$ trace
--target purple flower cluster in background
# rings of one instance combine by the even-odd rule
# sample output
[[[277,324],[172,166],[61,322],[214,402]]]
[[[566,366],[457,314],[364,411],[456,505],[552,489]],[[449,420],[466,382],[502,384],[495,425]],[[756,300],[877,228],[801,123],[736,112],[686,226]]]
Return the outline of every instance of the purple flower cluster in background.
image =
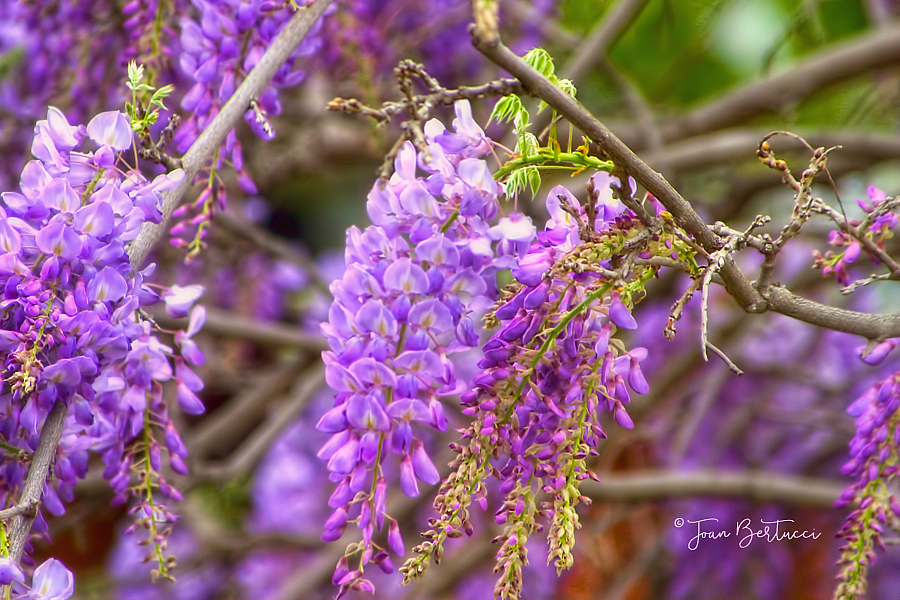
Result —
[[[326,20],[323,49],[317,56],[317,61],[327,69],[358,78],[363,87],[371,86],[390,74],[400,59],[414,57],[425,64],[430,74],[445,82],[453,82],[477,75],[477,52],[472,48],[467,29],[471,21],[471,3],[467,0],[345,0],[339,18]],[[522,5],[531,16],[523,20],[501,2],[500,24],[506,29],[504,38],[510,40],[514,50],[523,53],[539,44],[541,35],[535,24],[555,13],[557,0],[533,0]]]
[[[185,152],[213,119],[264,54],[268,47],[296,11],[293,1],[225,0],[214,1],[193,0],[193,4],[199,14],[196,20],[186,16],[181,21],[181,44],[180,67],[194,82],[181,101],[181,107],[190,114],[175,133],[174,141],[179,152]],[[199,252],[210,219],[216,210],[224,209],[226,202],[226,187],[217,174],[228,160],[237,172],[240,189],[249,194],[256,194],[256,186],[244,168],[242,147],[235,130],[231,130],[210,167],[197,177],[205,183],[205,188],[194,202],[177,209],[175,216],[185,219],[172,228],[172,245],[189,249],[192,254]],[[309,56],[319,48],[321,41],[314,28],[281,66],[268,87],[251,105],[245,116],[246,122],[259,137],[268,141],[275,135],[267,116],[279,115],[282,110],[278,97],[278,88],[294,86],[302,82],[307,73],[297,65],[299,57]],[[315,27],[321,28],[321,20]]]
[[[636,317],[642,324],[635,341],[657,349],[644,365],[650,378],[673,382],[666,394],[666,403],[646,425],[657,441],[656,450],[659,466],[681,471],[689,478],[691,473],[711,468],[744,471],[749,464],[774,473],[831,476],[845,459],[846,434],[833,426],[834,417],[844,410],[847,396],[865,391],[876,376],[884,377],[896,369],[896,361],[877,370],[859,360],[858,339],[848,334],[814,329],[778,314],[763,322],[756,320],[747,327],[734,328],[736,322],[713,317],[709,338],[723,337],[730,332],[729,355],[745,372],[740,378],[733,378],[725,364],[711,363],[672,378],[670,371],[679,369],[677,357],[689,351],[695,340],[681,335],[671,344],[663,344],[663,328],[670,314],[673,297],[660,297],[642,304]],[[826,509],[794,508],[781,504],[705,498],[668,503],[669,524],[678,516],[689,522],[681,528],[670,527],[666,549],[674,564],[664,588],[666,597],[705,600],[751,592],[766,598],[784,598],[798,564],[806,564],[840,525],[840,515]],[[746,518],[755,530],[763,527],[762,521],[784,520],[782,529],[822,533],[820,540],[757,540],[740,547],[745,531],[735,536],[735,526]],[[782,260],[788,268],[780,275],[788,279],[799,275],[810,249],[799,243],[788,247]],[[688,546],[697,529],[690,521],[716,518],[703,526],[705,531],[728,530],[731,538],[705,539]],[[875,290],[867,289],[853,295],[853,309],[871,311],[877,309]],[[684,330],[695,330],[700,321],[699,306],[689,304],[682,320]],[[731,301],[724,291],[712,290],[709,306]],[[828,594],[832,583],[823,580],[811,594]],[[877,351],[883,361],[887,352]],[[872,584],[885,581],[881,575]]]

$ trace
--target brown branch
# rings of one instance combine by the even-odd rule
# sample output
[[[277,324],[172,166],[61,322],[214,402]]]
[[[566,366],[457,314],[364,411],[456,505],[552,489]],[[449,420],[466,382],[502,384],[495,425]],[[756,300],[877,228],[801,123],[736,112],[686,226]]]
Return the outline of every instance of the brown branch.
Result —
[[[789,69],[766,79],[747,85],[699,107],[682,116],[669,118],[660,126],[664,141],[672,141],[715,131],[739,124],[760,113],[776,110],[796,102],[823,88],[877,69],[893,66],[900,62],[900,26],[893,25],[884,29],[827,49]],[[619,133],[638,149],[640,137],[636,130],[622,128]]]
[[[537,28],[541,35],[542,39],[554,44],[566,47],[575,47],[581,42],[581,38],[560,26],[558,19],[548,19],[547,15],[535,9],[533,5],[522,0],[505,0],[503,4],[503,10],[515,19],[525,22]]]
[[[234,312],[207,307],[207,316],[203,329],[203,333],[244,340],[266,346],[291,347],[317,353],[329,348],[321,336],[306,333],[297,327],[271,322],[266,322],[244,316]],[[182,329],[187,326],[187,319],[174,319],[161,310],[148,311],[156,322],[165,328]]]
[[[576,51],[560,69],[559,77],[571,79],[575,83],[579,82],[597,62],[608,62],[606,57],[609,49],[618,38],[631,24],[649,0],[621,0],[603,15],[584,41],[575,46]],[[550,121],[550,113],[540,113],[534,120],[534,131],[545,131]],[[616,86],[622,88],[622,81],[613,75],[611,79]],[[626,86],[626,100],[633,102],[633,95]],[[653,142],[652,137],[644,141]],[[615,68],[610,64],[607,70]]]
[[[861,228],[855,227],[840,213],[830,206],[826,204],[819,199],[815,199],[811,209],[815,212],[818,212],[827,216],[837,225],[839,229],[859,242],[863,249],[871,255],[875,257],[887,267],[891,273],[891,278],[896,279],[900,279],[900,265],[884,250],[877,245],[870,237],[866,235],[866,228]]]
[[[711,254],[723,247],[725,242],[707,226],[693,208],[671,185],[668,181],[639,158],[605,126],[580,104],[531,67],[500,42],[486,43],[473,34],[473,43],[486,57],[519,79],[530,92],[546,102],[600,145],[613,162],[632,176],[662,203],[679,227],[692,236],[707,253]],[[871,339],[885,339],[889,337],[900,337],[900,314],[876,315],[845,310],[818,303],[797,296],[785,288],[773,285],[760,292],[729,256],[724,260],[719,272],[726,289],[744,310],[751,313],[759,313],[771,310],[817,326],[855,334]]]
[[[40,502],[36,501],[25,502],[21,502],[7,509],[0,510],[0,521],[2,521],[17,516],[30,513],[36,511],[39,503]]]
[[[530,92],[546,102],[600,145],[617,166],[621,167],[657,198],[676,219],[676,223],[711,253],[722,247],[723,241],[706,227],[704,222],[685,199],[658,173],[654,171],[638,157],[607,128],[579,103],[534,69],[500,42],[486,43],[473,35],[474,45],[492,61],[519,79]],[[748,312],[764,312],[765,301],[744,274],[737,269],[732,260],[728,258],[720,271],[731,294]]]
[[[267,253],[275,257],[302,267],[315,284],[324,291],[328,293],[328,285],[321,279],[317,265],[310,257],[294,248],[285,240],[280,238],[252,222],[235,214],[231,209],[215,213],[214,219],[218,228],[245,239]]]
[[[324,367],[320,364],[304,375],[299,387],[292,395],[290,399],[272,412],[264,423],[255,429],[251,436],[244,441],[224,463],[199,467],[196,471],[197,477],[204,480],[225,481],[250,472],[262,458],[267,450],[279,435],[296,421],[308,406],[314,396],[324,385]]]
[[[655,153],[657,157],[656,161],[648,161],[648,164],[653,164],[658,167],[659,171],[668,177],[671,176],[671,166],[666,159],[666,155],[663,153],[664,143],[655,115],[638,87],[615,67],[610,61],[605,58],[599,61],[599,66],[607,77],[621,92],[626,104],[629,108],[634,121],[638,122],[641,130],[642,140],[651,152]]]
[[[566,62],[560,72],[562,77],[568,78],[576,82],[581,80],[598,61],[605,59],[609,49],[619,37],[631,24],[649,0],[622,0],[608,10],[583,42],[578,45],[576,53]]]
[[[257,385],[234,397],[225,405],[206,417],[192,433],[186,442],[191,453],[200,456],[208,456],[219,453],[230,448],[253,428],[267,409],[273,397],[290,387],[307,361],[305,356],[281,365],[273,371],[260,377]]]
[[[18,505],[31,507],[31,510],[24,511],[12,522],[9,557],[13,563],[18,563],[22,556],[33,523],[37,514],[37,508],[55,456],[57,447],[60,441],[67,414],[67,406],[61,401],[56,401],[50,411],[42,427],[38,444],[25,481]]]
[[[714,496],[746,499],[757,502],[774,502],[827,508],[831,508],[845,487],[845,483],[839,480],[787,475],[779,473],[762,471],[750,471],[700,470],[691,472],[661,471],[642,472],[636,475],[613,474],[607,475],[602,474],[600,483],[586,480],[582,485],[582,493],[596,501],[644,501],[701,496]]]
[[[755,157],[754,151],[760,140],[769,130],[730,130],[708,134],[669,144],[658,150],[652,148],[641,155],[649,165],[664,164],[675,171],[697,169],[744,159],[750,160]],[[842,150],[830,160],[844,156],[864,157],[871,161],[897,159],[900,155],[900,138],[895,135],[887,135],[870,133],[820,130],[802,133],[813,147],[841,146]],[[642,146],[646,145],[642,135],[641,140]]]
[[[501,79],[477,86],[464,86],[453,89],[447,89],[440,86],[435,87],[428,93],[411,96],[401,100],[384,102],[381,108],[371,107],[354,98],[348,99],[336,98],[329,102],[328,110],[351,114],[360,114],[371,118],[379,123],[384,123],[401,114],[413,110],[418,106],[427,106],[431,109],[442,105],[449,106],[460,100],[471,100],[515,94],[519,94],[523,92],[521,84],[516,79]],[[421,68],[421,65],[407,61],[402,61],[401,67],[406,66],[407,70],[410,66]]]

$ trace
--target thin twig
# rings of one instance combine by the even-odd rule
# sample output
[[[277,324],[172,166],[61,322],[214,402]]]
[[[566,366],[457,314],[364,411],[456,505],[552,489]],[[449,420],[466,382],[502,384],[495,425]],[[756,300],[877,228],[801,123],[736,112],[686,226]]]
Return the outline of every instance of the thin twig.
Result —
[[[730,129],[669,143],[658,151],[651,149],[640,154],[648,164],[666,164],[672,169],[677,171],[709,168],[716,165],[729,164],[733,167],[738,161],[749,160],[752,155],[747,149],[756,146],[768,130],[740,130]],[[840,145],[844,150],[843,154],[868,161],[892,160],[900,157],[900,139],[895,135],[887,135],[864,132],[817,130],[802,133],[809,143],[815,147],[830,147]],[[645,136],[641,135],[642,146]]]
[[[234,312],[207,307],[207,315],[203,330],[204,334],[210,334],[239,339],[266,346],[292,347],[310,352],[320,352],[329,348],[322,336],[306,333],[299,328],[273,322],[266,322],[244,316]],[[152,309],[148,312],[159,325],[171,329],[184,329],[188,320],[171,318],[165,311]]]
[[[397,116],[406,113],[411,106],[425,104],[434,107],[442,105],[447,106],[453,105],[457,100],[471,100],[515,94],[523,94],[523,89],[521,83],[514,79],[501,79],[477,86],[464,86],[453,89],[439,87],[427,93],[395,101],[384,102],[380,108],[371,107],[354,98],[347,99],[341,98],[335,98],[328,104],[328,109],[333,111],[351,114],[361,114],[371,118],[381,124],[386,123]],[[422,66],[405,60],[415,67]]]
[[[707,340],[705,343],[705,347],[712,351],[724,361],[730,370],[738,376],[743,375],[744,372],[719,348]]]
[[[752,83],[702,105],[685,114],[667,119],[660,126],[663,139],[668,142],[713,132],[744,122],[754,115],[788,106],[831,85],[880,69],[893,66],[900,60],[900,25],[895,24],[878,32],[869,33],[825,49],[793,67],[761,81]],[[640,131],[636,128],[619,128],[622,138],[635,148],[642,148]]]
[[[685,291],[676,301],[673,305],[670,311],[670,315],[664,330],[664,335],[668,341],[674,340],[676,333],[676,329],[675,325],[682,316],[684,308],[692,298],[694,293],[703,285],[704,278],[699,277],[695,277]]]
[[[895,278],[892,274],[888,273],[874,275],[855,281],[840,289],[841,293],[846,295],[853,293],[856,289],[880,281],[884,281],[891,280]]]
[[[38,500],[32,500],[30,501],[20,502],[12,507],[0,511],[0,521],[4,521],[7,519],[17,516],[31,513],[36,511],[39,504]]]
[[[378,171],[378,180],[385,181],[390,177],[397,154],[407,140],[411,141],[422,154],[427,163],[430,159],[430,152],[427,147],[422,125],[437,107],[443,105],[449,106],[460,100],[469,100],[525,93],[520,81],[513,79],[501,79],[478,86],[465,86],[454,89],[443,88],[437,81],[427,73],[422,65],[409,60],[403,60],[395,70],[400,88],[404,95],[401,100],[384,102],[380,108],[371,107],[355,99],[334,98],[328,105],[329,110],[340,112],[363,115],[373,119],[380,125],[385,125],[398,115],[406,114],[410,117],[399,126],[403,132],[385,157]],[[429,91],[424,94],[414,94],[412,88],[412,78],[421,80]]]
[[[310,257],[294,248],[285,240],[278,237],[252,222],[235,214],[230,210],[218,212],[215,217],[216,225],[220,228],[245,239],[271,255],[301,267],[311,279],[323,292],[329,293],[328,286],[322,279],[317,266]]]
[[[628,29],[643,8],[649,0],[621,0],[608,10],[583,42],[578,45],[576,53],[565,64],[560,71],[563,76],[577,82],[581,80],[598,61],[605,59],[609,49],[622,33]]]
[[[835,223],[840,230],[859,242],[863,249],[871,255],[875,257],[887,267],[891,273],[891,278],[896,279],[900,279],[900,265],[883,249],[876,244],[870,237],[865,234],[865,229],[853,226],[845,217],[819,199],[814,199],[812,210],[825,215]]]
[[[308,360],[305,356],[287,362],[259,378],[258,384],[230,399],[228,403],[214,412],[202,421],[186,440],[187,445],[192,455],[209,456],[229,449],[255,425],[266,411],[272,399],[291,386]]]
[[[604,61],[611,46],[628,28],[649,0],[622,0],[606,12],[583,41],[576,46],[576,51],[562,67],[559,72],[560,77],[569,79],[576,83],[580,81],[598,61]],[[533,131],[547,132],[550,123],[550,116],[549,112],[539,114],[535,119]],[[622,82],[614,81],[617,85]]]
[[[771,502],[831,508],[846,486],[841,480],[786,475],[774,472],[756,471],[699,470],[690,472],[670,471],[649,471],[636,474],[600,474],[600,483],[587,480],[582,484],[581,492],[596,501],[645,501],[670,498],[705,496],[736,497],[758,502]]]

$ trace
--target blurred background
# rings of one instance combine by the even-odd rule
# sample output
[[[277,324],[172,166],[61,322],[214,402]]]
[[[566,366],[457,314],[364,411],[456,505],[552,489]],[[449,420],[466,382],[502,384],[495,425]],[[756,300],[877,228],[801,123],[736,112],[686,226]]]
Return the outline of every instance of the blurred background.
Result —
[[[327,437],[313,427],[334,398],[324,385],[319,353],[326,347],[318,329],[330,303],[328,284],[342,273],[344,233],[350,225],[367,226],[365,198],[400,129],[325,110],[330,99],[354,97],[375,107],[400,95],[392,70],[401,57],[419,61],[446,86],[480,84],[503,75],[471,47],[466,31],[471,9],[463,0],[346,0],[327,16],[312,49],[296,64],[307,72],[301,84],[280,89],[281,114],[271,117],[276,137],[266,142],[241,126],[244,166],[258,191],[248,195],[228,168],[222,171],[230,205],[215,219],[206,250],[186,265],[181,251],[167,245],[156,252],[159,282],[204,283],[210,319],[196,341],[206,353],[203,417],[180,416],[191,457],[191,476],[173,479],[186,496],[169,545],[179,560],[178,583],[151,584],[137,536],[121,535],[129,520],[125,509],[108,506],[112,494],[95,468],[64,515],[50,522],[52,543],[38,547],[38,556],[57,556],[76,572],[77,598],[291,599],[331,597],[331,573],[348,540],[326,545],[319,540],[332,485],[315,453]],[[523,599],[830,599],[838,544],[834,537],[846,514],[830,506],[850,480],[840,473],[855,426],[844,409],[875,382],[898,369],[896,356],[873,368],[857,358],[863,340],[770,315],[746,315],[719,289],[710,296],[710,339],[745,372],[737,378],[721,360],[701,361],[698,299],[688,306],[673,343],[661,334],[672,305],[690,281],[672,273],[657,279],[634,312],[640,326],[628,344],[650,349],[644,368],[652,392],[632,401],[633,431],[610,426],[596,468],[603,482],[586,487],[595,503],[583,514],[574,567],[559,578],[545,563],[546,541],[534,538]],[[755,157],[759,140],[773,130],[791,130],[815,148],[841,146],[827,161],[831,179],[819,177],[813,193],[857,219],[873,185],[893,197],[900,186],[900,3],[887,0],[502,0],[501,24],[506,42],[521,53],[539,44],[553,55],[559,75],[574,79],[580,101],[676,187],[710,223],[720,220],[741,231],[759,214],[772,215],[775,234],[790,214],[794,193]],[[95,110],[116,108],[123,77],[110,75],[110,87],[72,93],[64,76],[89,54],[78,50],[114,33],[121,20],[101,20],[123,8],[112,0],[81,19],[69,40],[70,56],[50,56],[49,36],[36,54],[22,54],[23,14],[9,1],[0,34],[5,106],[0,112],[10,182],[26,159],[32,122],[52,103],[85,122]],[[897,312],[896,283],[880,283],[841,295],[839,285],[813,268],[813,251],[827,252],[831,222],[813,219],[782,257],[776,279],[804,297],[871,312]],[[420,583],[401,589],[397,575],[376,578],[376,598],[491,598],[493,507],[477,532]],[[689,546],[691,526],[674,527],[675,519],[693,520],[719,518],[713,529],[731,531],[742,521],[792,520],[791,529],[820,533],[816,539],[755,541],[742,549],[738,535]],[[898,598],[900,554],[891,543],[871,573],[870,599]],[[407,546],[414,544],[430,513],[428,493],[418,499],[394,498]],[[547,175],[534,201],[526,191],[518,202],[541,225],[547,189],[561,183],[583,198],[586,178]],[[796,176],[808,165],[811,151],[793,138],[777,135],[771,145]],[[68,8],[65,1],[25,10],[48,25]],[[168,76],[176,84],[173,112],[191,83],[172,59]],[[206,3],[173,4],[170,25],[177,40],[179,10],[196,18]],[[510,148],[514,143],[507,128],[491,125],[487,133]],[[494,101],[474,102],[476,121],[485,125]],[[31,86],[39,62],[54,85]],[[11,110],[12,98],[32,97],[31,109]],[[849,268],[854,279],[875,271],[862,262]],[[737,259],[749,270],[760,260],[747,251]],[[125,71],[114,55],[105,71]],[[449,127],[452,112],[435,112]]]

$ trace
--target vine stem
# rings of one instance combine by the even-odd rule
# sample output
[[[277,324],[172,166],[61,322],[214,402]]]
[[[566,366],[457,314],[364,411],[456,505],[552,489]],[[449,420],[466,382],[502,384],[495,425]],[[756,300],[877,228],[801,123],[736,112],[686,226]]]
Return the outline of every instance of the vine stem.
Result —
[[[41,431],[40,439],[29,469],[20,499],[17,506],[32,508],[24,511],[13,520],[10,537],[10,558],[15,563],[19,563],[33,523],[37,514],[37,505],[40,500],[62,433],[67,413],[67,407],[62,401],[56,401],[50,411]]]

